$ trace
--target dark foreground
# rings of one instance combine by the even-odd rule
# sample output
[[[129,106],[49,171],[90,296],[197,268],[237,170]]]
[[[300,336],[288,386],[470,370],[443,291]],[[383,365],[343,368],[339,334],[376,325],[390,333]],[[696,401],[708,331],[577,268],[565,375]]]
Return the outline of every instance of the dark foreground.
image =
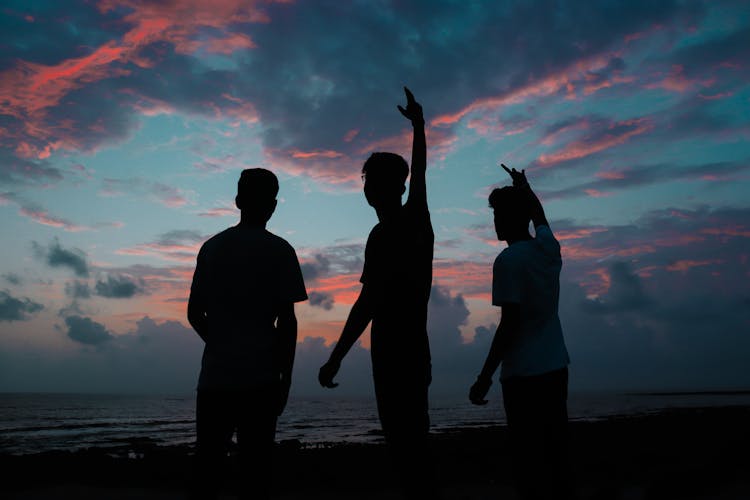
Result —
[[[571,462],[580,499],[750,499],[750,407],[667,410],[659,414],[612,418],[595,422],[571,422]],[[0,497],[8,499],[185,499],[191,467],[191,449],[187,447],[159,447],[144,443],[133,443],[117,449],[93,449],[72,453],[60,452],[21,456],[0,456],[2,479]],[[297,442],[283,442],[277,446],[275,488],[279,499],[401,498],[389,472],[385,448],[379,444],[306,447]],[[504,427],[491,428],[458,430],[432,436],[432,455],[436,461],[436,481],[445,499],[517,499],[513,489]],[[223,498],[232,498],[234,485],[230,478],[225,486]]]

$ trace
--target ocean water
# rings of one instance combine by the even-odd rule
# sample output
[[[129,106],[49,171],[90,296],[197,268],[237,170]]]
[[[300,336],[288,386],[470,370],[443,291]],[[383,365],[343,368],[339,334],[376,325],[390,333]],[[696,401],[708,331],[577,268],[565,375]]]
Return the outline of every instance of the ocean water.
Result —
[[[40,394],[0,393],[0,454],[24,454],[55,450],[74,450],[92,447],[138,446],[144,444],[169,445],[190,444],[194,443],[194,421],[195,399],[194,394],[165,396],[145,395]],[[297,439],[304,443],[371,442],[381,439],[375,404],[371,399],[298,399],[291,400],[278,425],[277,440]],[[750,393],[638,394],[571,393],[569,400],[569,413],[572,420],[605,418],[615,415],[633,415],[679,408],[742,405],[750,405]],[[505,418],[500,399],[495,397],[487,406],[477,407],[462,399],[433,398],[430,403],[431,431],[437,432],[466,427],[477,427],[502,424]]]

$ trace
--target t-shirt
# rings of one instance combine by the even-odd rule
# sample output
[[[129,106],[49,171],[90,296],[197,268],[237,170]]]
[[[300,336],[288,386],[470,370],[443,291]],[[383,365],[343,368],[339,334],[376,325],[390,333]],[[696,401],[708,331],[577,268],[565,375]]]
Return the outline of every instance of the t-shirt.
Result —
[[[536,238],[516,242],[505,249],[496,258],[493,269],[492,304],[498,306],[510,303],[520,304],[520,330],[518,339],[502,361],[501,380],[514,376],[528,376],[542,374],[568,366],[569,359],[558,314],[559,288],[559,276],[562,265],[560,246],[548,226],[541,225],[536,228]]]
[[[307,294],[296,253],[288,242],[262,228],[245,227],[238,225],[221,232],[204,243],[199,253],[191,290],[191,299],[200,304],[207,316],[207,341],[204,349],[198,389],[237,389],[251,387],[278,380],[280,374],[274,363],[275,340],[275,323],[281,305],[306,300]]]
[[[422,374],[429,367],[430,357],[426,325],[427,321],[427,307],[431,288],[434,235],[427,206],[414,206],[407,202],[398,215],[377,224],[371,231],[366,245],[364,269],[360,281],[366,284],[374,299],[374,312],[371,331],[371,350],[374,376],[390,371],[414,370]]]

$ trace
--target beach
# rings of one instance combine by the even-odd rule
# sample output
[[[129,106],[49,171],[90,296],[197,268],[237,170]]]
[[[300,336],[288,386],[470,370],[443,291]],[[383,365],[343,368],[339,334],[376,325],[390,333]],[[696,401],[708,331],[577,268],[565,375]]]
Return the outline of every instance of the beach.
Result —
[[[750,406],[720,408],[681,408],[643,414],[570,422],[570,464],[576,491],[581,499],[750,499],[750,455]],[[162,446],[143,440],[112,447],[0,456],[0,467],[3,472],[3,498],[20,500],[72,498],[85,499],[185,498],[191,473],[192,445]],[[310,498],[401,498],[387,459],[387,452],[382,442],[360,443],[323,443],[307,444],[294,439],[278,442],[275,454],[274,492],[279,499]],[[430,434],[431,455],[435,461],[435,483],[446,498],[472,500],[495,498],[517,499],[514,488],[505,426],[497,425],[479,428],[459,428]],[[231,461],[235,473],[230,473],[222,490],[222,498],[233,498],[237,464]]]

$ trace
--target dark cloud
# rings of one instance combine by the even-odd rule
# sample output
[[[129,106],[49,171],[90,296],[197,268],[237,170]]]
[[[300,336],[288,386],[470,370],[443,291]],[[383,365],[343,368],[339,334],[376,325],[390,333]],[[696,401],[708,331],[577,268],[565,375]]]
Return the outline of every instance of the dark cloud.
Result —
[[[616,314],[625,311],[633,311],[642,310],[652,304],[652,300],[645,293],[641,278],[633,272],[629,263],[625,262],[615,262],[609,266],[609,288],[606,300],[598,299],[588,300],[584,303],[587,310],[593,313],[606,314]]]
[[[0,321],[20,321],[29,319],[29,315],[33,314],[43,309],[42,304],[35,302],[28,298],[15,298],[7,291],[0,291]]]
[[[65,294],[70,297],[74,299],[85,299],[91,297],[91,290],[88,283],[84,281],[74,280],[74,281],[65,283]]]
[[[601,173],[605,176],[591,181],[555,190],[539,191],[545,199],[566,199],[584,196],[589,196],[593,193],[607,194],[626,189],[660,183],[674,182],[675,180],[698,181],[730,181],[736,179],[750,169],[750,159],[749,160],[718,162],[694,165],[682,165],[667,163],[639,165]]]
[[[84,252],[75,248],[69,250],[62,247],[56,237],[53,242],[46,248],[36,242],[32,242],[33,249],[37,256],[41,258],[51,267],[65,267],[71,269],[78,277],[88,277],[89,273],[89,269]]]
[[[23,0],[8,0],[3,2],[3,17],[0,23],[0,45],[4,50],[0,51],[0,71],[8,68],[17,63],[18,59],[40,64],[51,65],[73,55],[84,55],[87,47],[98,46],[123,33],[120,26],[112,22],[118,17],[103,13],[94,5],[88,2],[77,1],[66,4],[55,2],[27,2]]]
[[[301,265],[302,271],[306,280],[311,281],[324,277],[345,274],[360,273],[362,269],[363,263],[364,245],[357,243],[342,243],[320,248],[302,248],[297,251],[300,255],[310,257],[303,257]]]
[[[309,301],[310,305],[315,307],[319,307],[326,310],[332,310],[334,302],[334,298],[331,294],[323,292],[311,291],[309,294]]]
[[[13,285],[18,285],[22,283],[22,279],[19,275],[15,273],[10,272],[8,273],[4,273],[2,276],[3,279],[9,283]]]
[[[10,141],[7,145],[0,134],[0,184],[9,185],[40,185],[53,184],[60,181],[64,178],[63,173],[60,169],[50,166],[48,162],[44,160],[32,160],[17,156],[13,151],[14,148]],[[0,129],[4,128],[4,122],[9,121],[0,114]]]
[[[313,281],[327,274],[330,269],[330,260],[326,257],[320,254],[315,254],[313,260],[301,263],[300,267],[305,281]]]
[[[102,144],[127,137],[137,125],[136,114],[159,109],[248,121],[260,117],[265,151],[290,168],[292,159],[304,173],[334,181],[355,176],[350,166],[382,141],[409,127],[395,111],[402,85],[408,84],[423,102],[439,103],[430,113],[455,113],[478,99],[507,95],[585,59],[620,45],[626,35],[660,24],[681,28],[694,22],[703,11],[702,3],[637,1],[588,5],[547,3],[484,4],[466,8],[449,1],[410,4],[328,3],[273,4],[266,7],[263,15],[245,16],[242,22],[222,23],[234,16],[224,12],[211,31],[247,37],[258,48],[232,53],[232,64],[217,70],[199,49],[201,38],[192,38],[202,21],[185,17],[178,4],[139,4],[131,9],[96,9],[86,4],[66,18],[76,30],[50,42],[61,27],[45,8],[38,23],[23,21],[18,15],[7,21],[29,41],[22,50],[10,42],[12,57],[52,65],[77,57],[85,60],[76,74],[61,80],[55,89],[29,87],[16,62],[5,61],[18,88],[33,94],[9,105],[2,128],[21,131],[13,142],[27,144],[29,156],[47,154],[50,146],[90,151]],[[143,29],[138,23],[147,12],[168,20],[169,27],[132,47],[123,35]],[[621,60],[611,57],[607,66],[587,78],[595,83],[623,69]],[[86,58],[105,46],[119,55],[106,64],[94,64]],[[154,196],[171,204],[185,203],[183,194],[151,192]],[[26,118],[32,119],[35,134],[26,133],[23,125]],[[433,130],[434,144],[440,133]],[[267,17],[270,23],[255,22]]]
[[[131,298],[137,294],[144,293],[143,283],[135,281],[132,277],[125,275],[117,275],[109,274],[105,280],[97,280],[94,288],[97,295],[109,298]]]
[[[111,341],[114,337],[106,328],[103,324],[94,321],[87,317],[73,315],[65,318],[65,322],[68,329],[67,336],[74,341],[87,345],[98,346],[104,343]]]
[[[103,326],[86,318],[76,317],[74,325],[87,332],[88,345],[96,348],[80,349],[73,354],[61,358],[57,352],[19,349],[3,357],[3,375],[0,379],[0,390],[15,390],[69,392],[187,394],[193,393],[197,380],[203,344],[195,332],[176,321],[157,322],[148,317],[139,319],[132,330],[124,334],[114,335]]]

